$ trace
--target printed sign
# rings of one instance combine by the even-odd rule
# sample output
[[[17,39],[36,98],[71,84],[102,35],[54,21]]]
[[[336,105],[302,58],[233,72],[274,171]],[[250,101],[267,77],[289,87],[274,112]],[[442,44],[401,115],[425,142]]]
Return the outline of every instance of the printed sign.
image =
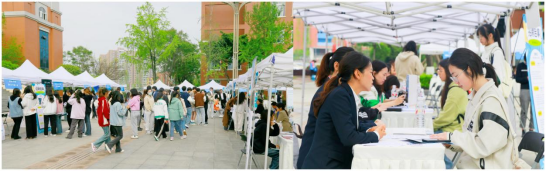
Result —
[[[12,89],[17,88],[21,90],[22,88],[21,81],[17,79],[4,79],[5,88],[8,89]]]
[[[53,89],[56,90],[63,90],[64,86],[63,88],[63,82],[53,82]]]

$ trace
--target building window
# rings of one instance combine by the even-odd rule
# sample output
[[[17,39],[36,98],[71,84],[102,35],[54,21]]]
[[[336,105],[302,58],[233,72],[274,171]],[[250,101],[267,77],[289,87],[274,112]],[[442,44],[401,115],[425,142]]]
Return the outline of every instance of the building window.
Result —
[[[276,5],[279,11],[279,13],[278,17],[285,17],[285,2],[274,2]]]
[[[39,13],[39,18],[46,20],[47,20],[47,15],[46,10],[42,7],[39,8],[39,12],[38,15]]]

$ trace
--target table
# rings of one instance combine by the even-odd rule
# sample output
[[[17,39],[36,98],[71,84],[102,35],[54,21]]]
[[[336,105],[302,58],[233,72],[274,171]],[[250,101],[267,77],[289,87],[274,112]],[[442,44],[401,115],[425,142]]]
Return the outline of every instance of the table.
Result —
[[[294,151],[293,153],[294,145],[294,141],[292,140],[296,139],[296,136],[292,133],[288,134],[284,133],[281,134],[275,137],[270,137],[270,141],[274,144],[280,146],[279,153],[279,169],[295,169],[293,164],[294,160]]]
[[[379,143],[354,145],[353,150],[354,156],[352,164],[352,169],[445,169],[444,157],[445,155],[445,148],[441,143],[429,144],[412,144],[402,140],[401,137],[427,137],[430,135],[399,135],[396,133],[413,132],[428,132],[432,131],[431,129],[419,128],[387,128],[386,131],[389,135],[382,139]]]
[[[385,123],[387,129],[388,128],[417,128],[418,126],[416,119],[415,109],[402,109],[404,110],[400,112],[386,111],[382,112],[382,116],[381,120]],[[431,109],[426,109],[425,118],[425,127],[428,128],[433,128],[433,112],[435,112]]]

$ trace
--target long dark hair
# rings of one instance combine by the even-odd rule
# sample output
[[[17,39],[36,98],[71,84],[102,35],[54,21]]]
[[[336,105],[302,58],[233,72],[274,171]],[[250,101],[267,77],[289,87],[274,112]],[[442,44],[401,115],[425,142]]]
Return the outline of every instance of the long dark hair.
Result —
[[[117,102],[123,103],[122,102],[123,99],[121,93],[118,91],[112,91],[114,92],[110,93],[111,97],[111,105],[112,105]]]
[[[245,94],[244,92],[240,92],[239,95],[238,100],[239,98],[238,104],[237,102],[238,105],[242,104],[245,100],[246,99]]]
[[[502,49],[502,53],[504,53],[502,47],[500,39],[500,37],[498,29],[496,29],[490,24],[484,24],[478,28],[476,32],[476,35],[479,36],[483,36],[487,40],[489,39],[488,35],[491,34],[493,35],[494,42],[497,42],[500,49]]]
[[[379,73],[382,69],[387,68],[387,65],[383,62],[378,60],[374,60],[373,62],[372,60],[372,65],[374,73],[374,75],[372,76],[379,74]],[[383,86],[376,83],[376,78],[373,82],[373,84],[380,96],[382,94],[380,93],[385,91],[384,90]]]
[[[81,90],[76,90],[75,95],[75,97],[78,103],[81,103],[80,99],[83,97],[83,94]]]
[[[278,108],[284,111],[288,114],[289,114],[286,110],[285,108],[286,104],[282,103],[278,103],[277,106]]]
[[[172,103],[173,99],[177,98],[177,95],[180,93],[177,91],[173,91],[171,95],[170,104]]]
[[[465,74],[469,76],[474,80],[479,76],[483,76],[483,75],[487,78],[492,78],[494,81],[496,86],[499,86],[500,82],[495,72],[494,67],[490,64],[485,64],[482,60],[477,54],[470,50],[465,48],[457,48],[453,53],[449,60],[449,64],[462,70],[463,70]],[[486,68],[486,76],[483,71],[482,68]],[[466,73],[468,68],[472,73]]]
[[[415,42],[414,41],[410,41],[404,46],[403,50],[404,52],[409,51],[415,52],[413,53],[416,55],[418,55],[417,50],[417,46]]]
[[[46,94],[48,98],[48,100],[52,103],[56,102],[55,101],[55,100],[54,96],[52,92],[54,90],[48,90]]]
[[[130,90],[131,94],[131,98],[132,97],[139,95],[139,93],[137,89],[134,88]]]
[[[159,101],[157,100],[159,99],[163,99],[164,94],[163,96],[163,90],[161,89],[156,92],[156,97],[154,99],[155,102]]]
[[[14,87],[12,96],[19,97],[21,96],[21,92],[20,89],[16,88],[15,89]]]
[[[32,89],[32,86],[26,86],[23,93],[23,94],[27,95],[25,94],[30,93],[33,95],[33,100],[37,98],[37,96]]]
[[[54,93],[53,93],[56,98],[57,98],[58,102],[59,103],[63,103],[63,99],[61,98],[60,97],[59,92],[58,91],[54,91]]]
[[[106,88],[103,88],[99,89],[98,93],[99,95],[99,97],[104,97],[108,91]]]
[[[450,80],[451,75],[449,71],[449,59],[444,59],[439,63],[439,67],[441,67],[444,69],[445,73],[445,83],[442,90],[441,95],[441,109],[443,109],[445,103],[447,98],[448,91],[450,87],[449,87],[452,82],[453,82],[451,78]]]
[[[354,51],[349,52],[344,56],[339,65],[339,72],[336,76],[332,78],[324,85],[324,89],[318,98],[313,101],[314,116],[317,117],[319,112],[320,107],[321,107],[329,94],[332,90],[341,84],[341,82],[347,82],[351,80],[353,76],[356,69],[362,72],[371,62],[369,58],[365,56],[361,53]]]
[[[335,65],[334,67],[335,62],[340,62],[340,61],[344,55],[348,52],[354,51],[355,50],[351,47],[340,47],[334,52],[328,53],[324,55],[321,61],[321,64],[319,68],[317,73],[316,84],[318,87],[324,84],[331,73],[335,71]]]

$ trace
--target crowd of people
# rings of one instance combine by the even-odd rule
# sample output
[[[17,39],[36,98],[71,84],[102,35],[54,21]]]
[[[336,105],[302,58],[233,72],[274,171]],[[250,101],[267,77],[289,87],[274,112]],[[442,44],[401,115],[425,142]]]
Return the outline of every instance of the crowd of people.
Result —
[[[514,116],[513,96],[503,84],[510,84],[511,73],[515,73],[516,82],[521,83],[521,131],[533,131],[532,119],[528,130],[524,129],[530,102],[526,64],[519,64],[516,71],[507,70],[505,58],[500,44],[498,31],[488,23],[478,28],[476,34],[486,49],[481,56],[466,48],[456,49],[450,58],[439,62],[437,73],[444,84],[440,97],[441,111],[433,121],[434,133],[430,138],[450,141],[450,144],[444,144],[447,149],[463,153],[458,164],[445,157],[446,168],[452,168],[453,163],[459,168],[483,169],[488,168],[503,168],[507,169],[522,168],[526,165],[519,157],[514,139],[515,135]],[[349,169],[352,165],[353,156],[352,149],[353,145],[378,142],[386,135],[385,124],[379,119],[366,116],[376,116],[387,108],[405,103],[405,95],[390,98],[392,88],[401,88],[401,83],[405,83],[407,75],[420,75],[425,70],[417,54],[416,43],[409,41],[395,60],[388,63],[376,60],[374,61],[350,47],[340,47],[334,52],[325,54],[318,69],[316,80],[317,90],[311,101],[306,128],[303,136],[296,167],[300,169]]]

